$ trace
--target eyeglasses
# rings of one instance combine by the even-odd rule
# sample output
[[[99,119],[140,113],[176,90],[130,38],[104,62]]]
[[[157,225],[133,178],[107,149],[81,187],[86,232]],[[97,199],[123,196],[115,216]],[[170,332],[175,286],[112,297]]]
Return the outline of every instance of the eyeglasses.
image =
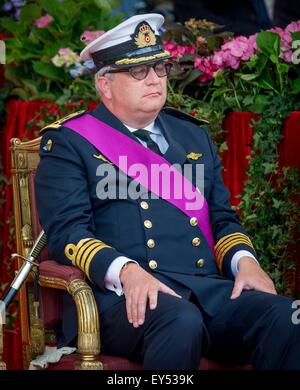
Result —
[[[168,76],[173,66],[173,63],[169,62],[160,61],[153,64],[144,64],[122,69],[111,69],[104,74],[109,73],[129,72],[132,77],[137,80],[141,80],[145,79],[148,75],[151,67],[152,68],[153,68],[155,72],[158,77],[163,77]]]

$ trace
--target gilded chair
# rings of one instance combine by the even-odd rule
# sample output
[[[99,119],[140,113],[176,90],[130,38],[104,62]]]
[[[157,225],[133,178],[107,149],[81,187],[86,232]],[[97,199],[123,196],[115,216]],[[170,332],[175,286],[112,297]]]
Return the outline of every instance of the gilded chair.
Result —
[[[0,324],[0,371],[5,370],[6,370],[6,366],[5,362],[2,361],[3,347],[3,327],[1,322]]]
[[[21,325],[22,349],[24,368],[28,368],[30,361],[43,351],[45,344],[52,344],[56,342],[54,328],[61,317],[62,309],[62,294],[70,294],[74,300],[77,310],[78,329],[77,352],[73,354],[64,356],[58,363],[50,364],[48,369],[65,369],[94,370],[107,369],[113,370],[132,369],[142,369],[141,365],[119,357],[100,355],[101,350],[98,309],[91,289],[85,280],[83,272],[74,266],[64,266],[49,258],[46,248],[41,255],[38,278],[40,289],[38,302],[34,300],[34,278],[30,275],[19,291],[19,301]],[[35,173],[39,160],[38,150],[41,138],[26,142],[22,142],[15,137],[11,142],[11,157],[15,232],[16,236],[16,245],[18,254],[24,257],[28,254],[41,230],[35,204],[34,181]],[[233,365],[229,363],[222,364],[203,358],[200,363],[200,369],[248,369],[249,366]],[[22,265],[23,259],[18,257],[18,267]],[[1,333],[0,335],[0,363],[1,361]]]
[[[34,302],[34,281],[32,275],[21,288],[19,294],[19,301],[21,325],[22,351],[25,369],[29,366],[30,361],[43,351],[45,342],[51,344],[56,343],[53,327],[60,318],[61,310],[61,290],[65,291],[71,295],[75,302],[78,314],[78,334],[77,353],[74,359],[74,367],[78,369],[101,369],[102,365],[98,358],[100,350],[99,320],[96,303],[91,290],[85,280],[83,273],[75,267],[62,266],[49,259],[47,251],[43,250],[41,257],[38,280],[40,287],[39,302]],[[40,137],[32,141],[22,142],[18,139],[11,139],[11,167],[13,190],[14,218],[16,239],[16,247],[19,255],[26,257],[41,230],[35,205],[34,180],[35,173],[39,160],[39,151]],[[39,314],[45,329],[39,329]],[[22,265],[23,259],[18,257],[18,268]],[[36,313],[39,305],[41,313]]]

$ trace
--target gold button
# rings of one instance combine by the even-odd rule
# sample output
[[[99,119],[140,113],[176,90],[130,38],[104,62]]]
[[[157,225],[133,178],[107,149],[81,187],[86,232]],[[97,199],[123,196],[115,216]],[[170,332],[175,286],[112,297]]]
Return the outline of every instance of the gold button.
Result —
[[[157,262],[154,260],[150,260],[148,264],[149,264],[149,267],[153,270],[157,268]]]
[[[142,201],[140,204],[141,208],[145,210],[147,210],[149,208],[149,204],[145,201]]]
[[[199,237],[195,237],[192,241],[192,245],[195,246],[199,246],[201,241]]]
[[[200,268],[204,266],[205,262],[205,260],[203,259],[199,259],[199,261],[198,259],[196,263],[197,267],[199,267]]]
[[[154,248],[155,244],[155,241],[153,239],[149,239],[147,242],[147,246],[150,248]]]
[[[196,217],[192,217],[191,219],[190,217],[190,225],[194,227],[198,225],[198,219]]]
[[[144,222],[144,226],[149,229],[152,228],[152,222],[149,220],[145,220]]]

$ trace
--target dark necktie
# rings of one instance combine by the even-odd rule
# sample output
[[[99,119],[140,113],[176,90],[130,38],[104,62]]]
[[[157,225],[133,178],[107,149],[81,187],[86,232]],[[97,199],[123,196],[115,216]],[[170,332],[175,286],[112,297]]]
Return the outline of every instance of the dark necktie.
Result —
[[[157,144],[157,143],[154,142],[150,136],[150,132],[144,129],[139,129],[133,132],[133,133],[136,137],[145,142],[146,142],[148,148],[160,155],[162,155],[162,154]]]

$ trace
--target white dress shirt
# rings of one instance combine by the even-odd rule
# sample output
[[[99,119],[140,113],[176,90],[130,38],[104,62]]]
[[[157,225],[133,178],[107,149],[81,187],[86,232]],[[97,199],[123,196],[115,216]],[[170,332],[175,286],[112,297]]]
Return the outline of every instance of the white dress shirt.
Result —
[[[147,126],[142,128],[150,132],[150,136],[152,139],[158,146],[162,154],[164,154],[167,150],[169,146],[169,145],[162,133],[160,129],[155,123],[154,121]],[[139,130],[138,129],[130,127],[124,124],[129,130],[131,133],[137,130]],[[147,147],[146,142],[145,142],[137,138],[143,146]]]
[[[115,292],[119,296],[123,294],[123,289],[120,280],[119,275],[122,268],[127,262],[133,262],[137,264],[139,263],[137,261],[124,256],[120,256],[113,260],[108,268],[104,280],[104,284],[107,289]],[[147,126],[143,128],[151,133],[150,136],[154,142],[156,142],[163,155],[167,150],[169,145],[158,126],[156,126],[154,121]],[[234,254],[231,263],[231,269],[234,276],[236,276],[238,272],[238,262],[242,257],[247,256],[254,259],[258,263],[255,257],[249,252],[245,250],[240,250]],[[131,133],[139,129],[130,127],[123,123],[128,129]],[[137,138],[142,145],[146,147],[146,142],[143,141]]]

